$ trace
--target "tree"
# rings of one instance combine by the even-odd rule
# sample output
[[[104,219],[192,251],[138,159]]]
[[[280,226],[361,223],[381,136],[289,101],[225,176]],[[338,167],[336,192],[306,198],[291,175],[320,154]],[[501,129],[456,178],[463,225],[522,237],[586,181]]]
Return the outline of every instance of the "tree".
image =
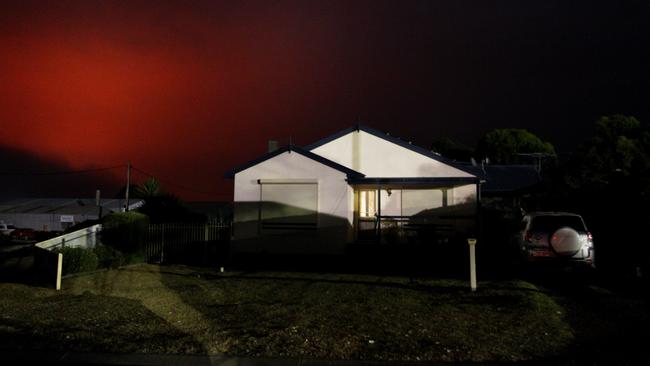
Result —
[[[492,162],[500,164],[511,164],[523,160],[516,154],[529,153],[539,153],[555,155],[555,150],[552,144],[544,141],[535,135],[524,129],[496,129],[487,133],[479,140],[476,151],[476,157],[480,159],[488,158]]]
[[[144,205],[136,210],[148,216],[151,223],[186,222],[206,222],[206,215],[197,214],[190,212],[179,197],[171,193],[168,193],[163,190],[158,180],[152,177],[140,185],[130,185],[131,198],[144,199]],[[124,197],[125,187],[118,193],[120,198]]]
[[[626,179],[635,182],[647,180],[650,166],[650,132],[633,116],[615,115],[600,117],[595,125],[595,134],[591,139],[581,146],[568,164],[567,179],[573,188],[580,188],[609,185],[614,180]]]
[[[564,166],[564,187],[559,181],[557,191],[563,194],[562,199],[570,203],[570,209],[582,213],[593,233],[598,246],[599,266],[618,273],[633,273],[635,267],[648,268],[648,248],[638,237],[639,229],[645,226],[650,218],[650,213],[645,209],[650,203],[650,131],[633,116],[613,115],[600,117],[596,122],[594,136],[582,145]]]
[[[170,193],[164,192],[158,180],[154,178],[150,178],[135,189],[136,197],[144,199],[145,203],[138,211],[149,216],[152,223],[175,222],[206,222],[206,215],[197,214],[190,212],[179,197]]]
[[[154,178],[150,178],[141,185],[135,188],[133,196],[138,198],[142,198],[144,199],[159,196],[161,192],[160,185],[159,181]]]
[[[458,142],[446,137],[442,137],[434,140],[431,146],[432,151],[440,154],[445,157],[461,161],[469,161],[473,154],[473,149],[468,146]]]

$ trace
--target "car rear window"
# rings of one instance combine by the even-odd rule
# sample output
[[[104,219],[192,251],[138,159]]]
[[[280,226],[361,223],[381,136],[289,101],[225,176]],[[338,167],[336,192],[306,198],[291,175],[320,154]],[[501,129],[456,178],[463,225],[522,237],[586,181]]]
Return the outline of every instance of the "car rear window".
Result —
[[[570,227],[577,231],[586,231],[585,225],[582,220],[579,216],[539,216],[533,218],[531,226],[531,230],[536,231],[540,231],[549,232],[554,231],[562,227]]]

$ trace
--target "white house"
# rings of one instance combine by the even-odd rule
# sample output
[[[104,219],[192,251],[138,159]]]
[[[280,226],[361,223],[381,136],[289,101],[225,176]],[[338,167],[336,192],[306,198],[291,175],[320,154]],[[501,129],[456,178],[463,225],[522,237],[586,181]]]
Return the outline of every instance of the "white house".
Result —
[[[234,178],[234,206],[232,250],[236,252],[334,253],[340,253],[348,242],[373,241],[379,243],[402,243],[412,241],[424,235],[430,239],[446,241],[465,238],[475,230],[480,191],[480,179],[471,168],[448,160],[430,151],[373,129],[360,125],[349,128],[303,148],[291,146],[276,150],[231,171],[226,176]]]

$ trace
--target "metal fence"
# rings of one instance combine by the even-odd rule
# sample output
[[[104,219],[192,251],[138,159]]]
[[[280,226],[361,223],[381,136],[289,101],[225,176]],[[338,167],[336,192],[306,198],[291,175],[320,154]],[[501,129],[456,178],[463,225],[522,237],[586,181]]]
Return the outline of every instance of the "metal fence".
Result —
[[[145,238],[145,259],[151,263],[181,263],[199,265],[213,265],[226,260],[231,233],[231,223],[211,223],[207,224],[199,223],[169,223],[167,224],[154,224],[150,225]]]

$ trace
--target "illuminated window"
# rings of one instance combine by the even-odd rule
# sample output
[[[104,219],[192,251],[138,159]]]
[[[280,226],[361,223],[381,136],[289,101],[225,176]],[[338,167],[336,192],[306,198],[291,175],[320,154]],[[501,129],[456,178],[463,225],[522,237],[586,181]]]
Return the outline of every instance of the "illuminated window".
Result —
[[[359,199],[360,201],[360,217],[364,218],[375,217],[376,213],[376,191],[360,191]]]

